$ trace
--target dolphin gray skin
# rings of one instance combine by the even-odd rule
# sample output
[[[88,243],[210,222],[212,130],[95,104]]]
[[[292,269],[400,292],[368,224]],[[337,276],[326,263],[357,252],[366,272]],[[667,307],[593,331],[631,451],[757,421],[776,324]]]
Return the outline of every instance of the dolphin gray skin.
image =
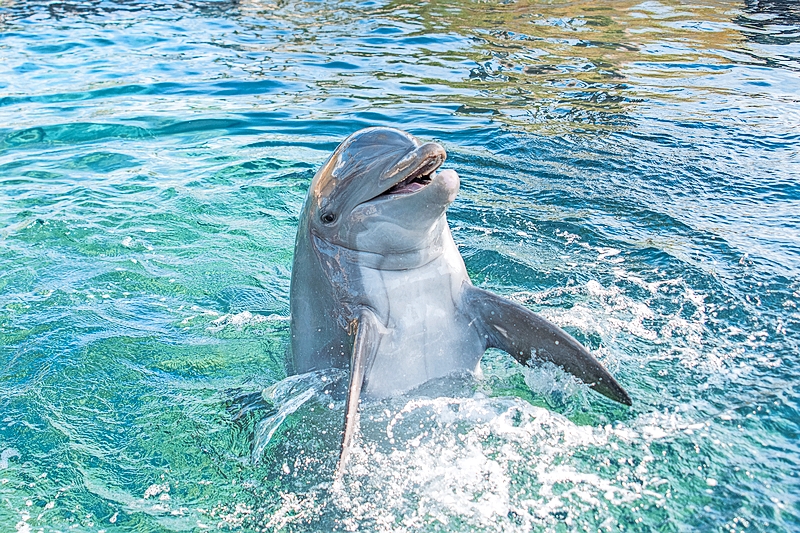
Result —
[[[291,347],[295,372],[302,373],[331,367],[350,368],[344,432],[337,476],[341,476],[358,419],[358,405],[361,395],[375,399],[403,393],[429,380],[458,371],[475,371],[486,348],[493,347],[506,351],[523,365],[535,358],[554,363],[586,383],[597,392],[629,406],[632,399],[594,357],[579,342],[557,326],[520,305],[473,286],[449,228],[444,212],[459,192],[459,176],[452,170],[437,171],[446,159],[445,150],[436,143],[423,143],[408,133],[395,129],[379,127],[360,130],[343,141],[313,178],[302,212],[296,241],[290,293],[291,319]]]

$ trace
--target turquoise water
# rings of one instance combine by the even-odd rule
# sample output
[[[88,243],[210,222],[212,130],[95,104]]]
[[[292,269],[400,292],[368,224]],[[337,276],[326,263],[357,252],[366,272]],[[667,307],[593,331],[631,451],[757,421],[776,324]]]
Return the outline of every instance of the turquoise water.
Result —
[[[793,1],[705,2],[427,2],[28,2],[0,1],[0,531],[232,531],[799,531],[800,341],[800,12]],[[444,145],[463,188],[448,217],[474,283],[523,303],[572,332],[611,370],[635,401],[632,409],[615,405],[551,368],[522,369],[501,352],[486,353],[482,378],[459,375],[405,397],[363,405],[362,433],[343,484],[331,485],[344,407],[330,386],[343,378],[336,371],[285,379],[289,275],[298,214],[313,172],[347,134],[369,125],[391,125]]]

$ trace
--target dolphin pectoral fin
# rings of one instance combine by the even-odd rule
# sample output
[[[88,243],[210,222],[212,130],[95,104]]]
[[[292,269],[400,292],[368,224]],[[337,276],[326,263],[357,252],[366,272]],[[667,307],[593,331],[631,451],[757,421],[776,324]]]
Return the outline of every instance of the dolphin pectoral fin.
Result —
[[[632,401],[627,393],[599,362],[575,339],[559,327],[522,306],[484,290],[471,286],[465,289],[464,300],[467,307],[477,320],[478,326],[487,340],[487,347],[498,348],[510,354],[522,364],[527,364],[534,356],[541,360],[550,361],[581,380],[597,392],[624,405],[632,405]]]
[[[367,369],[377,350],[379,333],[378,320],[370,310],[363,309],[356,322],[355,340],[351,356],[350,375],[346,404],[344,429],[339,459],[334,479],[339,479],[343,475],[352,440],[358,426],[358,408],[360,395]]]

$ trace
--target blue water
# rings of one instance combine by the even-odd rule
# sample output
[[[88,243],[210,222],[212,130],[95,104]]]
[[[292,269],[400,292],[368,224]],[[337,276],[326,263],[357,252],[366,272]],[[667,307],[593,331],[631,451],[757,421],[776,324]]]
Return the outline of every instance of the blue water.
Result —
[[[250,531],[800,531],[800,388],[800,10],[789,0],[681,4],[673,1],[479,2],[456,0],[429,2],[32,2],[4,0],[0,13],[0,531],[128,532],[225,530]],[[399,127],[445,146],[463,187],[448,216],[473,282],[529,306],[573,333],[608,367],[635,400],[632,409],[609,402],[551,367],[522,369],[501,352],[486,353],[482,377],[455,376],[405,397],[363,405],[361,436],[342,484],[331,485],[344,406],[328,386],[344,378],[336,371],[286,379],[288,287],[297,217],[313,172],[348,133],[373,124]]]

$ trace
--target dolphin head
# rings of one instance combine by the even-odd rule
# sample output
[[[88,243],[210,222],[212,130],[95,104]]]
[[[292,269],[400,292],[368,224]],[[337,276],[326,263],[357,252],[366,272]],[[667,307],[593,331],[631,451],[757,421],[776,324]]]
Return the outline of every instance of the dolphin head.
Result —
[[[384,255],[411,252],[428,247],[446,224],[444,213],[459,191],[459,178],[453,170],[437,171],[447,157],[444,149],[436,143],[423,143],[408,133],[393,128],[378,127],[361,130],[351,135],[341,143],[313,179],[306,202],[304,219],[313,235],[329,243],[358,251]]]

